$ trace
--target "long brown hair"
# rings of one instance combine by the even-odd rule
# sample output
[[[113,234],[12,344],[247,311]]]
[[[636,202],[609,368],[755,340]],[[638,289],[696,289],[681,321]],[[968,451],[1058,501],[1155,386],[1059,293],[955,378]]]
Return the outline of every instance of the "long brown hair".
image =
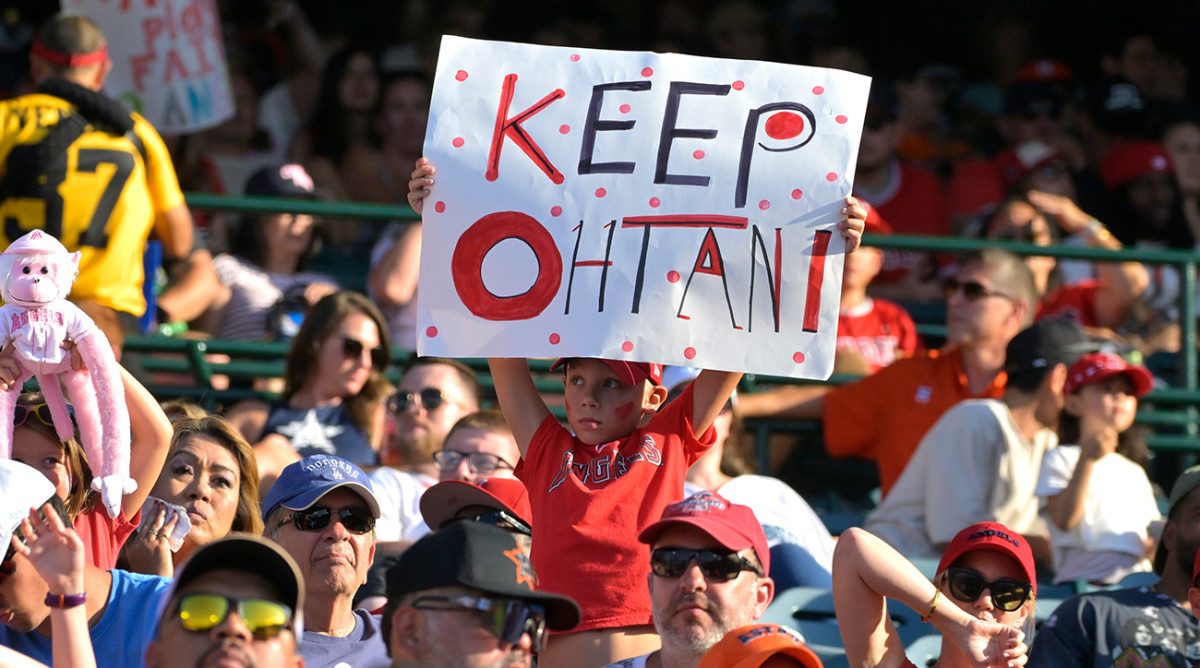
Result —
[[[379,309],[364,295],[351,291],[340,291],[324,297],[314,305],[304,319],[288,353],[285,374],[285,387],[281,398],[286,404],[302,386],[316,377],[319,371],[317,367],[321,345],[350,314],[357,312],[368,316],[376,325],[381,346],[388,360],[392,358],[387,325]],[[372,367],[368,379],[357,394],[343,399],[351,420],[367,438],[368,442],[376,442],[375,409],[390,392],[391,386],[384,376],[385,368]]]
[[[173,452],[194,437],[209,439],[229,451],[237,464],[240,478],[237,510],[230,530],[261,535],[263,530],[258,490],[259,474],[253,448],[245,439],[240,432],[220,416],[207,416],[194,419],[181,420],[174,425],[174,432],[168,453],[168,459]]]

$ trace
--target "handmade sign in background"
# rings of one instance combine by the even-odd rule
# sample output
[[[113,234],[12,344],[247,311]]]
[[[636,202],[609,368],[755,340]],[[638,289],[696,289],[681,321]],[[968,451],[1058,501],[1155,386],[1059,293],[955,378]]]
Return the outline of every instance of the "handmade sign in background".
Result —
[[[421,355],[515,357],[591,356],[821,379],[832,373],[844,241],[835,228],[851,186],[869,85],[867,77],[833,70],[677,55],[550,47],[445,37],[441,45],[424,152],[437,170],[434,189],[425,204],[420,283],[418,349]]]
[[[105,34],[113,67],[103,90],[143,116],[163,135],[186,133],[214,126],[232,117],[234,108],[227,72],[217,9],[214,0],[61,0],[62,9],[82,13],[96,22]]]

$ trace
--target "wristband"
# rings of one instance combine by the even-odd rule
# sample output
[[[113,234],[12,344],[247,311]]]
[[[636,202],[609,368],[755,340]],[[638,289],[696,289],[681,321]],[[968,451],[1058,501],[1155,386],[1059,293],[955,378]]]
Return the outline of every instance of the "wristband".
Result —
[[[52,608],[64,609],[76,607],[86,603],[86,593],[72,594],[56,594],[48,593],[43,603]]]
[[[1093,217],[1084,228],[1096,241],[1102,242],[1111,238],[1111,234],[1101,221]]]
[[[928,613],[920,618],[922,623],[929,623],[933,617],[941,595],[940,588],[935,588],[935,596],[934,596]]]

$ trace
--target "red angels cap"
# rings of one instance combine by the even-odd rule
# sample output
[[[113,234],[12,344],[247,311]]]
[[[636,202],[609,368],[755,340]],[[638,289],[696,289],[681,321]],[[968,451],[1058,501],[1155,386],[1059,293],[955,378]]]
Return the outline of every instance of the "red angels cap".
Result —
[[[951,541],[937,567],[937,573],[943,572],[962,556],[967,553],[979,550],[993,551],[1010,556],[1019,563],[1027,579],[1032,584],[1032,593],[1036,595],[1037,586],[1035,561],[1028,543],[1021,535],[1002,524],[993,522],[982,522],[970,526],[960,531]]]
[[[427,525],[435,531],[445,522],[453,518],[461,509],[471,506],[482,506],[507,512],[532,528],[532,514],[526,486],[519,480],[514,478],[488,478],[477,484],[455,480],[442,481],[432,486],[423,493],[419,502],[420,511]]]
[[[602,359],[617,375],[623,382],[629,385],[633,385],[645,379],[649,379],[654,385],[662,385],[662,364],[639,362],[633,362],[622,360]],[[572,358],[558,358],[550,368],[550,372],[564,366]]]
[[[797,659],[804,668],[822,668],[823,664],[815,653],[804,645],[804,639],[797,631],[774,624],[754,624],[733,629],[703,655],[697,668],[759,668],[772,656],[787,656]]]
[[[1033,139],[1006,149],[996,156],[994,164],[1006,191],[1027,175],[1062,158],[1062,154],[1060,150],[1038,139]]]
[[[1118,144],[1101,160],[1100,173],[1105,186],[1110,188],[1121,185],[1137,177],[1158,172],[1173,172],[1174,168],[1168,155],[1162,144],[1151,141],[1131,141]]]
[[[1128,363],[1123,357],[1109,353],[1088,353],[1070,367],[1064,389],[1065,393],[1073,393],[1084,386],[1101,382],[1115,375],[1124,375],[1132,384],[1136,397],[1142,397],[1153,388],[1153,375],[1144,367]]]
[[[702,491],[666,507],[660,520],[646,527],[638,537],[640,542],[651,545],[664,530],[676,525],[690,525],[701,529],[728,549],[738,551],[753,547],[765,573],[770,574],[768,542],[760,524],[750,507],[730,502],[714,492]]]

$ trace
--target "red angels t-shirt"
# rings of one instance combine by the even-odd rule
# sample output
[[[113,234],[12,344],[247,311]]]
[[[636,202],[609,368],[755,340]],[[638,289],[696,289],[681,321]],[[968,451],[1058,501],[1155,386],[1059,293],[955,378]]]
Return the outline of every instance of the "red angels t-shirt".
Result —
[[[887,300],[869,297],[859,307],[839,312],[836,347],[840,351],[852,351],[866,362],[869,372],[874,372],[900,358],[910,357],[923,350],[915,325],[907,311],[897,304]]]
[[[647,424],[623,440],[595,446],[582,444],[551,415],[540,425],[514,473],[528,488],[534,531],[531,560],[538,577],[537,589],[570,596],[579,603],[584,617],[574,631],[652,624],[650,599],[646,578],[649,568],[649,547],[636,539],[642,528],[660,519],[665,506],[683,497],[685,475],[689,467],[715,442],[715,432],[711,427],[700,440],[693,437],[691,424],[692,388],[690,384],[678,399],[664,406]]]
[[[894,188],[873,197],[863,196],[891,226],[895,233],[910,235],[946,236],[950,234],[943,194],[936,177],[929,171],[899,162],[899,177]],[[911,269],[921,262],[925,254],[913,251],[889,251],[884,251],[884,266],[875,280],[881,284],[899,280]]]
[[[1036,316],[1037,320],[1046,318],[1059,317],[1071,319],[1083,327],[1094,327],[1098,326],[1095,310],[1096,293],[1103,284],[1100,279],[1086,279],[1075,284],[1061,287],[1045,297],[1039,304]]]
[[[74,529],[83,543],[85,550],[85,558],[98,568],[108,570],[115,568],[118,556],[123,545],[140,523],[141,515],[140,508],[131,520],[126,520],[123,509],[116,519],[110,518],[104,506],[97,501],[91,509],[82,513],[73,520]]]

